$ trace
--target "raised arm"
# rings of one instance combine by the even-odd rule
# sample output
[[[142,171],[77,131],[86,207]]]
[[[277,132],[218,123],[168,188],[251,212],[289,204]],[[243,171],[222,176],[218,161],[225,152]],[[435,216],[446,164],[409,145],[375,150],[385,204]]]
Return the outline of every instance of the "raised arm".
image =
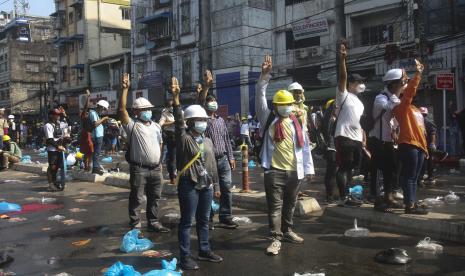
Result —
[[[118,107],[118,114],[121,121],[123,125],[127,125],[130,121],[130,118],[126,108],[127,102],[127,98],[128,92],[130,85],[129,75],[125,72],[123,75],[122,84],[121,82],[122,91]]]
[[[271,75],[270,75],[272,68],[272,59],[270,55],[265,55],[264,61],[261,67],[262,67],[261,74],[256,86],[256,92],[255,109],[257,117],[260,123],[261,127],[264,127],[267,119],[270,113],[270,111],[268,108],[266,97],[266,91]]]
[[[413,79],[409,81],[409,82],[406,89],[405,88],[404,94],[401,101],[401,104],[406,104],[410,105],[417,92],[417,88],[420,82],[422,73],[424,69],[424,65],[419,62],[419,61],[415,59],[416,65],[416,73]]]
[[[84,105],[83,110],[82,112],[84,113],[88,111],[90,104],[90,94],[91,94],[89,90],[90,89],[86,89],[86,100]]]
[[[202,91],[199,93],[198,100],[198,104],[202,106],[205,106],[206,102],[206,98],[209,90],[212,86],[213,84],[213,79],[212,74],[210,70],[206,70],[203,76],[203,80],[204,82],[202,87]]]
[[[338,82],[338,92],[342,94],[345,90],[347,85],[347,70],[346,65],[347,51],[346,47],[344,43],[340,43],[339,54],[339,63],[338,67],[339,71]]]
[[[180,89],[178,81],[176,77],[172,77],[171,92],[173,96],[173,107],[175,122],[175,128],[176,138],[181,137],[186,134],[185,133],[185,125],[183,117],[182,110],[180,104],[179,93],[180,95]]]

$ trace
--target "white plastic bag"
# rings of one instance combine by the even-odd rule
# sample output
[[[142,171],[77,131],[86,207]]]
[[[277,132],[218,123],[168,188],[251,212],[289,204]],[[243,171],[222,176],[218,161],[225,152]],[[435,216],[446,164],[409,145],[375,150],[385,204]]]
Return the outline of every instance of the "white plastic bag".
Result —
[[[444,197],[444,201],[448,204],[455,204],[459,202],[460,201],[460,197],[456,195],[455,194],[454,192],[450,191],[449,194]]]
[[[430,237],[427,237],[423,240],[419,241],[417,245],[416,244],[416,248],[420,251],[435,253],[442,253],[443,251],[443,246],[434,241],[431,240]]]
[[[422,201],[429,206],[440,206],[444,205],[444,198],[439,196],[435,198],[427,198]]]
[[[358,227],[357,223],[357,219],[354,219],[354,228],[346,230],[344,234],[344,236],[349,237],[364,237],[368,236],[369,232],[370,231],[366,228]]]
[[[48,217],[48,220],[51,221],[59,221],[65,219],[65,216],[60,215],[56,215],[54,216]]]
[[[252,222],[252,220],[250,218],[246,217],[234,217],[233,216],[232,221],[238,224],[251,224]]]
[[[295,274],[294,272],[294,276],[325,276],[325,273],[308,273],[300,274],[296,272]]]

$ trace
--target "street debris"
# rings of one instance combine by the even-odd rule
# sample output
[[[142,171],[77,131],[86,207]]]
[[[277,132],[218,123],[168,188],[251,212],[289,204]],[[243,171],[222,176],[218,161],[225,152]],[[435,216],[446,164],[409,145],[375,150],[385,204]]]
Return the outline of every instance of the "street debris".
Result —
[[[65,219],[65,216],[60,215],[57,215],[49,217],[48,216],[48,220],[51,221],[57,221]]]
[[[21,158],[20,163],[26,164],[30,164],[32,163],[31,158],[31,156],[29,155],[23,155]]]
[[[368,236],[369,232],[369,230],[361,227],[359,228],[357,224],[357,219],[354,219],[354,227],[345,231],[344,236],[349,237],[364,237]]]
[[[49,203],[54,203],[58,200],[55,198],[50,198],[42,197],[41,202],[42,204]]]
[[[80,203],[86,203],[95,202],[95,200],[91,199],[86,199],[78,198],[80,199],[75,199],[75,202]]]
[[[50,227],[46,227],[41,229],[43,231],[49,231],[52,229]]]
[[[325,273],[303,273],[305,274],[294,273],[294,276],[325,276]]]
[[[2,267],[14,261],[14,258],[7,254],[7,251],[3,250],[4,251],[0,251],[0,267]]]
[[[126,233],[124,237],[121,245],[120,250],[127,253],[136,252],[140,252],[148,250],[152,248],[153,244],[150,240],[145,238],[139,239],[140,230],[135,229]]]
[[[80,224],[83,222],[81,221],[76,220],[72,219],[67,220],[62,221],[63,223],[64,224],[69,226],[71,225]]]
[[[71,276],[73,275],[65,272],[63,272],[58,274],[52,275],[55,276]]]
[[[104,276],[180,276],[183,272],[177,272],[176,269],[177,264],[177,260],[178,259],[174,258],[169,262],[165,260],[162,260],[162,270],[153,270],[146,273],[142,274],[136,271],[133,266],[123,264],[119,261],[114,264],[105,272]]]
[[[76,247],[81,247],[85,246],[91,242],[91,239],[86,239],[88,240],[82,240],[74,242],[72,242],[72,245]]]
[[[75,213],[83,212],[87,212],[87,209],[76,208],[73,208],[69,209],[70,212]]]
[[[9,219],[11,218],[7,215],[3,215],[5,214],[1,215],[0,214],[0,219]]]
[[[408,263],[412,261],[412,258],[408,256],[408,255],[405,249],[397,248],[389,248],[391,249],[384,250],[376,254],[375,259],[378,262],[388,264],[404,264]]]
[[[444,197],[444,201],[448,204],[455,204],[459,202],[460,201],[460,197],[455,194],[454,192],[450,191],[449,190],[449,194]]]
[[[11,203],[4,201],[2,202],[0,202],[0,214],[5,213],[21,211],[21,206],[17,204]]]
[[[362,200],[363,198],[363,187],[360,185],[355,185],[354,187],[350,188],[349,189],[349,194],[356,198],[357,199]]]
[[[7,221],[12,222],[22,222],[27,220],[26,218],[20,217],[12,217]]]
[[[431,237],[426,237],[426,238],[418,242],[418,243],[416,246],[417,250],[420,252],[426,252],[435,254],[438,253],[442,253],[443,251],[443,246],[438,243],[439,242],[433,241],[429,238]]]
[[[423,202],[427,205],[430,206],[440,206],[444,205],[444,198],[439,196],[435,198],[427,198],[422,201]]]
[[[141,276],[141,274],[135,270],[133,266],[127,265],[124,264],[119,261],[118,261],[109,268],[108,269],[105,273],[104,276],[123,276],[127,275],[136,276]]]
[[[233,217],[232,220],[234,222],[241,225],[247,224],[251,224],[252,222],[252,220],[250,218],[246,217]]]
[[[11,276],[18,275],[14,272],[10,271],[5,271],[1,269],[0,270],[0,276]]]
[[[47,264],[50,265],[55,265],[57,262],[58,264],[59,258],[57,257],[51,257],[47,259]]]
[[[144,251],[141,255],[145,257],[156,258],[162,258],[171,256],[172,254],[170,251],[166,250],[161,250],[157,251],[153,250],[146,250],[148,251]]]

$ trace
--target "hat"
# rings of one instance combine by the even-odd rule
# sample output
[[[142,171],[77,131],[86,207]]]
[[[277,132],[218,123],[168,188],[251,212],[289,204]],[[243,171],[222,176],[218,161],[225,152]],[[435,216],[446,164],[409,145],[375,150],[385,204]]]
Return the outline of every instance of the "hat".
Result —
[[[15,118],[14,115],[8,115],[8,119],[14,119]]]
[[[109,105],[108,101],[104,100],[99,100],[96,105],[99,106],[104,107],[102,108],[108,109],[109,107]]]
[[[201,118],[205,119],[209,118],[205,110],[202,106],[198,105],[191,105],[187,107],[184,113],[184,117],[187,121],[187,119],[196,118]]]
[[[10,136],[6,135],[3,135],[2,141],[5,142],[11,140]]]
[[[392,69],[388,70],[383,78],[383,82],[387,82],[401,79],[402,78],[404,74],[404,70],[399,68],[395,68],[397,69]]]
[[[138,97],[133,103],[132,108],[135,109],[142,109],[151,108],[155,107],[150,103],[151,102],[143,97]]]
[[[62,113],[59,109],[55,108],[54,109],[50,109],[48,113],[50,115],[61,115]]]
[[[349,74],[348,78],[348,82],[363,81],[367,78],[362,77],[360,74],[354,73],[350,73],[352,74]]]

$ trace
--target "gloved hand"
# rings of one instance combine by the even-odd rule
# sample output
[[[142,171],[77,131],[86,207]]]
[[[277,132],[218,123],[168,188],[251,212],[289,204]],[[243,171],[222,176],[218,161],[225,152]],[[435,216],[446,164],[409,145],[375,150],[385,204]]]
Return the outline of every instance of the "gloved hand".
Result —
[[[433,152],[437,150],[436,145],[434,144],[430,144],[429,146],[429,150]]]

